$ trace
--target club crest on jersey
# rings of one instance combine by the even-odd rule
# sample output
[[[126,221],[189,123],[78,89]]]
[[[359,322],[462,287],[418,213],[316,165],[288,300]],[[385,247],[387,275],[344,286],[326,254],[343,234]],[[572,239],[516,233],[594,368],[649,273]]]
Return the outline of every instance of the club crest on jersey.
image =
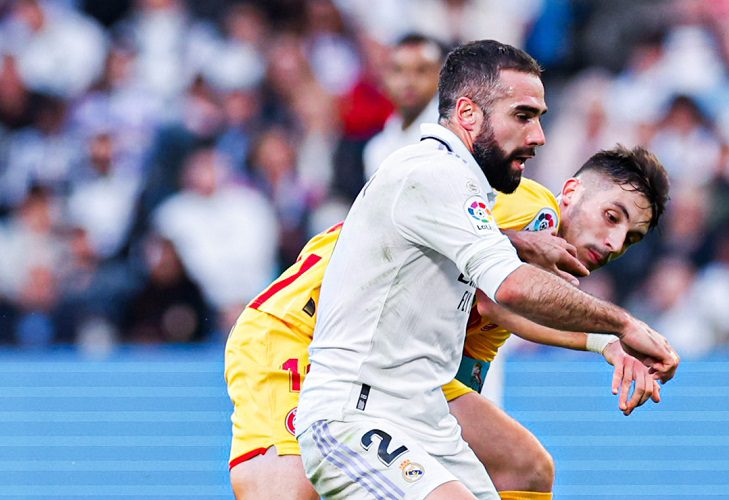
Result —
[[[495,230],[496,226],[493,216],[488,206],[481,196],[473,196],[468,199],[465,204],[465,209],[471,223],[476,231],[490,231]]]
[[[424,475],[425,471],[422,465],[419,464],[406,459],[399,466],[402,472],[402,475],[405,481],[410,482],[414,482],[420,479]]]
[[[557,227],[558,223],[558,217],[556,212],[550,208],[542,208],[530,223],[529,222],[525,228],[525,230],[532,231],[539,231],[552,229]]]
[[[295,436],[295,427],[296,419],[297,407],[290,410],[285,419],[285,426],[288,432]]]

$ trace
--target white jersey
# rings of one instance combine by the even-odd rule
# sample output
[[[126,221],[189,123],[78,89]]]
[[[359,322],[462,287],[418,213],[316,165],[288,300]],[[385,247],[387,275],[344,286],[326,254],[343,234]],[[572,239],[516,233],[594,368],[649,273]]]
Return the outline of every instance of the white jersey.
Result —
[[[311,368],[301,394],[296,427],[299,434],[318,420],[344,420],[362,418],[384,418],[403,426],[435,454],[447,454],[454,439],[460,439],[458,427],[450,413],[440,386],[454,379],[461,357],[467,323],[476,286],[493,298],[503,280],[522,263],[507,238],[500,233],[489,210],[494,193],[466,146],[450,130],[435,124],[422,125],[423,141],[394,152],[360,193],[346,219],[323,280],[316,327],[310,349]]]
[[[403,128],[403,119],[400,114],[395,113],[389,117],[382,130],[368,141],[363,151],[363,160],[365,179],[371,178],[387,156],[401,147],[417,143],[421,137],[420,126],[425,123],[437,121],[438,117],[438,98],[435,96],[408,127]]]

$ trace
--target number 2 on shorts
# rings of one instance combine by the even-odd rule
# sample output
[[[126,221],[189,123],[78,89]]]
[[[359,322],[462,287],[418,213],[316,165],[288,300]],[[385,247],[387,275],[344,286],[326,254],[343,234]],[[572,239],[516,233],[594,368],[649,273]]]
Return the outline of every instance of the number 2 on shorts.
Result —
[[[388,467],[401,455],[408,451],[408,448],[404,445],[399,447],[391,452],[386,451],[391,443],[392,437],[386,432],[379,429],[372,429],[364,434],[361,439],[361,445],[365,450],[369,450],[373,440],[373,436],[377,436],[381,439],[377,451],[378,458]]]

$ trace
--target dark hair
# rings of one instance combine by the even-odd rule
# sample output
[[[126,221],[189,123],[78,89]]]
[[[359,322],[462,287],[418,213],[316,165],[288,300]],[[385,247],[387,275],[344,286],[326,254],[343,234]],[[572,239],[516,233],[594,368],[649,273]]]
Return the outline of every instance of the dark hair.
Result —
[[[655,155],[640,145],[628,150],[624,145],[619,144],[609,150],[602,150],[590,157],[574,175],[576,177],[585,172],[596,172],[605,176],[613,182],[621,186],[630,186],[631,190],[637,191],[645,196],[651,205],[652,215],[649,228],[653,228],[657,225],[669,199],[670,184],[666,170]]]
[[[455,48],[448,55],[440,73],[438,89],[439,93],[439,114],[441,119],[447,119],[459,97],[469,97],[481,107],[488,108],[496,96],[494,90],[499,78],[500,71],[509,69],[541,76],[541,68],[534,58],[522,50],[493,40],[481,40],[468,43]]]
[[[443,61],[448,51],[447,46],[439,40],[433,37],[416,32],[411,32],[404,35],[397,40],[394,46],[398,48],[411,45],[430,45],[438,50],[438,57],[439,61]]]

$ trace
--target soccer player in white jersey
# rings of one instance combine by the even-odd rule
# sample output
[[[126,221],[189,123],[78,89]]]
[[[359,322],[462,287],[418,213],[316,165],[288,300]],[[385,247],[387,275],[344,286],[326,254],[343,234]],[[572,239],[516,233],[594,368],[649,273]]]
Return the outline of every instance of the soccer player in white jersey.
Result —
[[[469,313],[476,287],[495,302],[539,323],[567,330],[607,332],[619,336],[624,346],[639,355],[667,380],[672,376],[678,359],[664,338],[617,306],[595,299],[545,271],[521,262],[506,238],[498,230],[490,213],[495,189],[509,193],[517,187],[526,161],[545,140],[539,119],[546,109],[539,65],[524,51],[493,41],[476,41],[454,49],[447,58],[439,78],[439,125],[424,125],[421,143],[401,149],[389,156],[355,201],[346,220],[323,281],[316,328],[310,350],[311,369],[301,394],[296,427],[306,474],[320,495],[329,499],[360,498],[499,499],[486,470],[463,440],[440,387],[454,377],[459,363]]]

